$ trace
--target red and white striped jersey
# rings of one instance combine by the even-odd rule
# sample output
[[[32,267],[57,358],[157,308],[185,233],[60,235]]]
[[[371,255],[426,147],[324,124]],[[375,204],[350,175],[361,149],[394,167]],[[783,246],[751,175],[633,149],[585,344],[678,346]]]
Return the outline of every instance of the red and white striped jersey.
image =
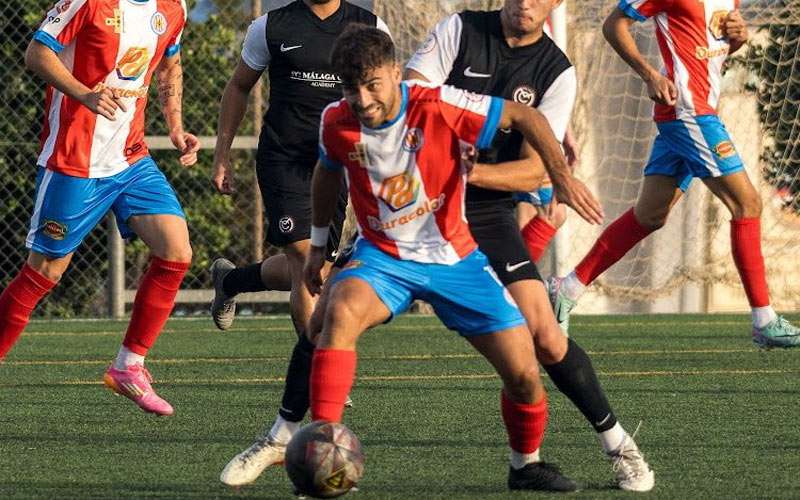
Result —
[[[60,0],[47,14],[34,39],[54,50],[70,72],[83,84],[92,89],[99,84],[116,90],[127,106],[128,111],[117,110],[113,122],[94,113],[77,101],[48,85],[46,93],[45,115],[38,164],[54,171],[71,176],[96,178],[114,175],[149,154],[144,139],[144,117],[148,88],[153,72],[163,57],[178,53],[182,31],[186,20],[186,8],[184,0]]]
[[[355,213],[360,234],[385,252],[397,258],[426,263],[455,264],[478,247],[471,235],[464,213],[466,171],[462,168],[461,151],[468,147],[487,148],[494,137],[503,107],[503,99],[470,93],[450,86],[434,87],[415,82],[405,82],[401,84],[402,104],[398,117],[378,128],[372,129],[360,124],[345,99],[331,104],[323,111],[320,133],[320,163],[328,169],[345,168],[351,202]]]
[[[655,121],[666,121],[701,115],[715,114],[720,95],[722,66],[727,57],[730,45],[724,33],[723,22],[729,12],[738,8],[740,0],[620,0],[619,7],[630,17],[640,21],[653,17],[655,22],[657,39],[664,64],[663,73],[675,83],[678,93],[676,106],[655,104]]]

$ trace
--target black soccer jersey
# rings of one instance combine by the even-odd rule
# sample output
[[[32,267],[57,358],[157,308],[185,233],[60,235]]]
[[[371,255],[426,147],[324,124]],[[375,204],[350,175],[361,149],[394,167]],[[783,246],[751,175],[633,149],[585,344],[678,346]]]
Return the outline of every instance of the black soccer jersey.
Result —
[[[574,69],[567,57],[546,34],[534,44],[513,48],[507,44],[502,29],[499,11],[465,11],[449,17],[439,23],[408,64],[408,68],[415,70],[436,84],[444,83],[477,93],[493,95],[536,107],[545,115],[559,140],[563,139],[575,99],[576,81]],[[523,136],[517,131],[500,131],[489,149],[480,151],[480,162],[495,163],[518,159]],[[468,186],[467,204],[473,206],[489,202],[511,200],[511,193]]]
[[[313,165],[318,153],[319,122],[321,113],[326,105],[342,98],[339,78],[331,68],[329,56],[335,40],[349,23],[359,23],[375,26],[387,31],[386,25],[373,13],[344,1],[335,13],[323,20],[319,19],[302,0],[297,0],[285,6],[269,12],[254,22],[245,41],[242,57],[246,64],[256,70],[268,69],[270,84],[269,108],[266,113],[259,143],[258,161],[301,163]]]

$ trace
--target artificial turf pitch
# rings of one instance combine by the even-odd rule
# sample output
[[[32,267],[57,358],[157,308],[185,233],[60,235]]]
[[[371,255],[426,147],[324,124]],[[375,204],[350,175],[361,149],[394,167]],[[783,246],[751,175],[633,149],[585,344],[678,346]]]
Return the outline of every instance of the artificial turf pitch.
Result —
[[[218,474],[230,458],[246,447],[273,419],[279,406],[283,377],[294,338],[288,318],[237,319],[232,330],[220,334],[207,319],[171,320],[147,362],[160,393],[176,407],[175,417],[161,418],[146,415],[124,398],[116,397],[100,384],[102,373],[117,350],[126,324],[112,321],[34,321],[0,369],[0,498],[293,498],[283,468],[269,468],[255,484],[235,491],[219,483]],[[757,351],[749,342],[749,318],[742,316],[576,316],[570,333],[588,352],[621,422],[631,432],[642,422],[637,440],[657,475],[652,498],[800,498],[800,350]],[[360,436],[367,456],[365,476],[353,499],[536,498],[534,493],[511,493],[506,490],[507,448],[499,410],[499,382],[488,365],[468,345],[429,316],[407,316],[365,334],[359,345],[358,379],[352,394],[356,406],[346,411],[345,422]],[[557,462],[566,473],[585,485],[573,498],[605,498],[637,496],[614,489],[611,470],[587,421],[546,381],[550,396],[550,422],[542,450],[544,460]]]

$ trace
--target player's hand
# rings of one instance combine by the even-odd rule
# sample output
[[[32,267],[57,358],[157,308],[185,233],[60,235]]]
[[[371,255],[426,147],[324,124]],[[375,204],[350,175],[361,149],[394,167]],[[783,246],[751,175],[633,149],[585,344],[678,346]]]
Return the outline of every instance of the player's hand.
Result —
[[[567,128],[563,143],[564,153],[567,161],[567,165],[572,173],[580,162],[580,147],[571,129],[572,128]]]
[[[469,146],[461,149],[461,162],[462,168],[467,175],[468,181],[477,163],[478,153],[477,149],[472,145],[467,145]]]
[[[311,246],[309,254],[305,262],[304,269],[304,280],[307,288],[312,296],[319,295],[322,289],[323,281],[322,271],[325,261],[325,255],[326,247],[321,247]]]
[[[649,98],[658,103],[670,106],[674,106],[676,104],[677,96],[677,89],[672,81],[659,73],[655,72],[650,78],[646,80]]]
[[[230,195],[235,193],[233,176],[230,173],[230,166],[228,160],[222,161],[217,160],[214,164],[212,178],[212,183],[219,193],[225,195]]]
[[[723,22],[723,32],[730,42],[735,42],[741,44],[745,43],[749,38],[749,34],[747,26],[738,9],[728,13],[728,14]]]
[[[200,141],[195,135],[181,131],[170,133],[170,138],[173,144],[181,153],[179,160],[184,167],[188,167],[197,163],[197,153],[200,148]]]
[[[602,207],[585,184],[576,178],[571,176],[567,176],[557,182],[556,179],[552,179],[554,192],[554,196],[560,202],[569,206],[585,220],[592,224],[602,224],[604,215]]]
[[[90,92],[82,96],[80,102],[91,111],[104,117],[111,121],[115,121],[115,111],[120,108],[123,112],[127,112],[127,107],[124,103],[122,98],[114,91],[101,82],[96,85]]]

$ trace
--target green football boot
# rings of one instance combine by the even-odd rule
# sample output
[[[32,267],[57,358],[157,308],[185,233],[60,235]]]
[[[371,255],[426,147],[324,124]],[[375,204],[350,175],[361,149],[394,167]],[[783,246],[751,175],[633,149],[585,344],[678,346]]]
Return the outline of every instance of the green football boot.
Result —
[[[794,326],[781,316],[779,316],[763,328],[753,328],[752,337],[753,343],[760,348],[768,349],[777,347],[782,348],[800,347],[800,329]]]

